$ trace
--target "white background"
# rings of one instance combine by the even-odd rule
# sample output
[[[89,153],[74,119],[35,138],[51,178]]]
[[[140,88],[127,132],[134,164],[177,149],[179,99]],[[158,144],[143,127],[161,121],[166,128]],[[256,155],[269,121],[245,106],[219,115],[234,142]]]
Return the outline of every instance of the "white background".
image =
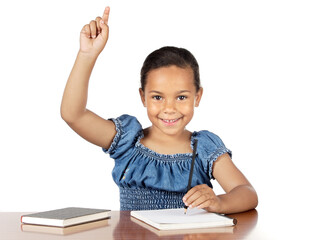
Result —
[[[97,62],[90,83],[88,108],[105,118],[118,116],[124,113],[135,115],[145,128],[150,125],[138,95],[140,67],[145,58],[151,51],[166,45],[170,45],[187,48],[194,54],[199,63],[204,94],[201,104],[188,128],[193,131],[205,129],[215,132],[233,152],[233,160],[257,190],[259,197],[259,223],[274,221],[275,214],[294,216],[291,220],[300,222],[295,214],[300,212],[300,219],[307,219],[312,223],[320,212],[319,175],[321,120],[320,108],[321,52],[321,9],[319,1],[182,1],[164,0],[160,1],[100,0],[83,1],[75,0],[63,1],[17,0],[0,3],[1,36],[0,41],[0,95],[1,113],[0,136],[1,140],[0,161],[0,211],[39,211],[69,206],[119,209],[118,189],[111,177],[113,162],[100,148],[88,143],[71,130],[60,117],[60,104],[65,84],[75,59],[79,45],[79,33],[83,25],[102,13],[106,5],[111,6],[110,21],[110,37],[106,47]],[[214,190],[220,194],[220,188],[215,184]],[[260,217],[260,211],[266,214]]]

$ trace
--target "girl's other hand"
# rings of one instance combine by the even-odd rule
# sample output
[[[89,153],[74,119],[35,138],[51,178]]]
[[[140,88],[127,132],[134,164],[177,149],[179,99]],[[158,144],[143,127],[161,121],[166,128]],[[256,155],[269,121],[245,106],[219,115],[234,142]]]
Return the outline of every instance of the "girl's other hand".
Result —
[[[82,29],[80,35],[80,52],[94,56],[98,56],[104,48],[107,42],[109,34],[108,18],[109,18],[110,9],[111,8],[107,7],[105,9],[102,17],[98,17],[94,20],[90,21],[90,23],[85,25]]]
[[[220,206],[220,199],[217,197],[212,188],[205,184],[201,184],[203,185],[198,185],[190,189],[183,198],[183,203],[190,208],[194,208],[195,207],[204,209],[210,212],[219,212]]]

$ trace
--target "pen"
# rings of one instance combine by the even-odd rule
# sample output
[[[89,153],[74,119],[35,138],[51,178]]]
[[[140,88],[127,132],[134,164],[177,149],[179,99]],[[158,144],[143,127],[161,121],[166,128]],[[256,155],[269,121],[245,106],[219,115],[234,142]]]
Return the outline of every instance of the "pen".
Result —
[[[187,189],[187,193],[189,191],[191,187],[191,183],[193,174],[193,170],[195,162],[196,151],[197,147],[198,140],[196,139],[195,139],[193,148],[193,152],[191,165],[189,177]],[[184,214],[186,214],[188,206],[185,205],[184,208],[185,208],[184,210]]]

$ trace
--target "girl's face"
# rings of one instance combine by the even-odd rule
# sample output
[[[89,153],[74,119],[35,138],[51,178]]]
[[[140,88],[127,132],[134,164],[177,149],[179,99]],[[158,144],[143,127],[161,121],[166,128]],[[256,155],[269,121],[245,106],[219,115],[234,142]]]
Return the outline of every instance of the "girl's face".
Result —
[[[152,130],[169,135],[177,136],[184,132],[186,126],[192,119],[194,112],[194,107],[198,107],[202,94],[202,87],[197,93],[194,83],[194,77],[192,69],[190,67],[186,68],[180,68],[176,66],[169,66],[156,69],[153,70],[148,73],[146,84],[144,92],[140,88],[140,93],[142,101],[147,110],[148,116],[152,124]]]

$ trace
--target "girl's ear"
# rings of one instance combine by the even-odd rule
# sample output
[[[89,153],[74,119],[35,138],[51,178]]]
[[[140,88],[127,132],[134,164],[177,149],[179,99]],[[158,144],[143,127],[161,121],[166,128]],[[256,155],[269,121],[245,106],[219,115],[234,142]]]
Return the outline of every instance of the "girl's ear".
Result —
[[[142,104],[143,102],[144,107],[146,107],[145,100],[145,96],[144,92],[142,88],[139,88],[139,93],[141,98]]]
[[[201,86],[200,88],[196,94],[195,101],[195,107],[198,107],[200,103],[202,96],[203,92],[203,88]]]

